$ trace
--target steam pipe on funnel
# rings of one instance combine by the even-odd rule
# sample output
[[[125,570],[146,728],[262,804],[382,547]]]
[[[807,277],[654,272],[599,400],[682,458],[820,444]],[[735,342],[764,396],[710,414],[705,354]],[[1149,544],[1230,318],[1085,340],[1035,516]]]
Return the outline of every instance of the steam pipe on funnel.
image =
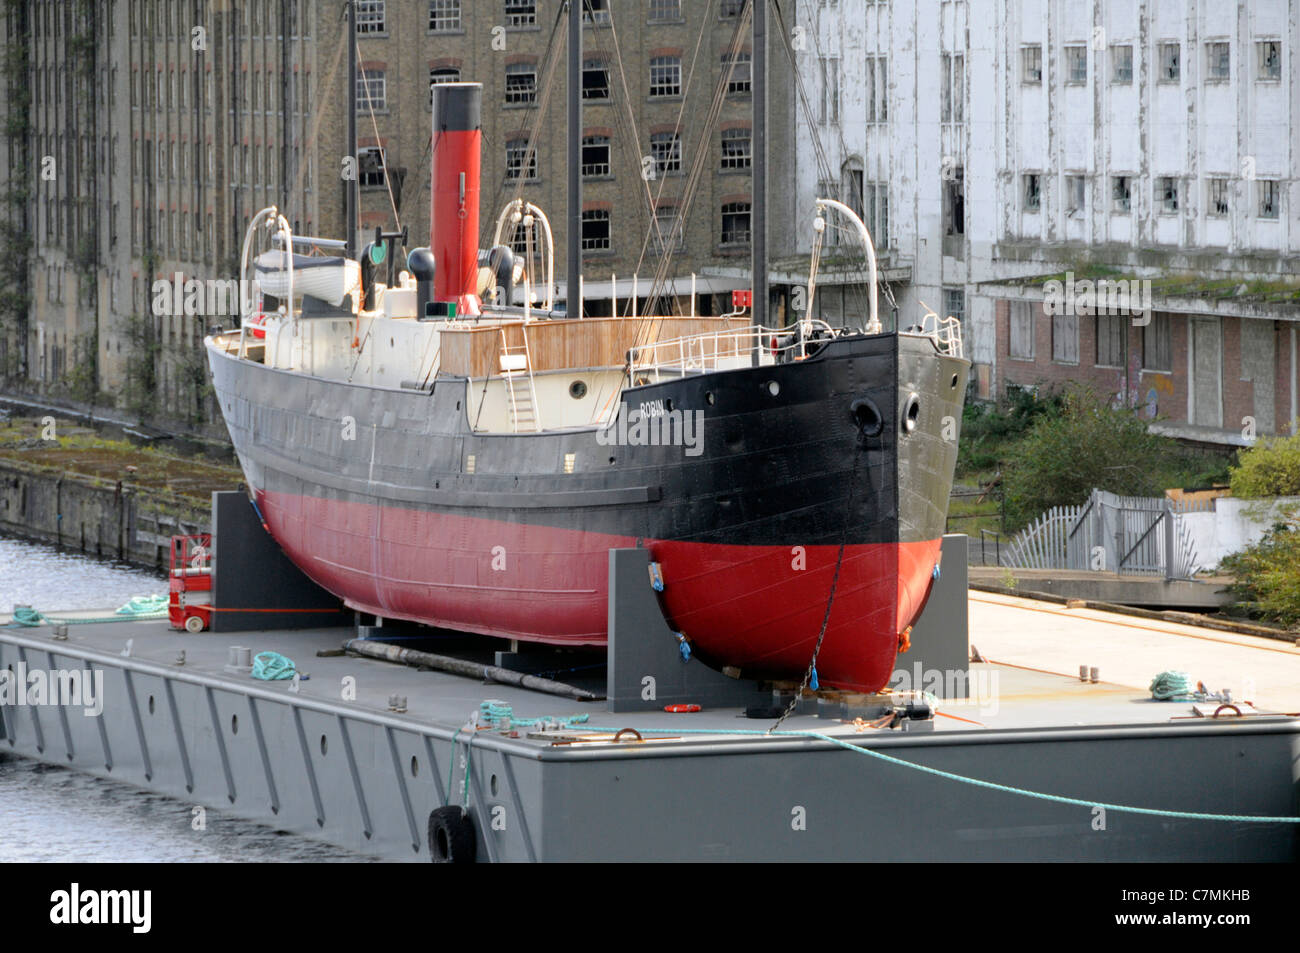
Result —
[[[567,141],[568,205],[566,247],[567,268],[566,277],[566,317],[571,318],[583,317],[581,269],[582,206],[580,168],[581,164],[582,12],[583,0],[569,0],[567,81]]]
[[[429,247],[437,264],[433,287],[433,301],[440,306],[455,305],[456,314],[481,314],[481,305],[477,296],[480,171],[482,130],[481,115],[482,84],[478,83],[450,83],[433,86],[433,139],[431,153],[431,227]]]

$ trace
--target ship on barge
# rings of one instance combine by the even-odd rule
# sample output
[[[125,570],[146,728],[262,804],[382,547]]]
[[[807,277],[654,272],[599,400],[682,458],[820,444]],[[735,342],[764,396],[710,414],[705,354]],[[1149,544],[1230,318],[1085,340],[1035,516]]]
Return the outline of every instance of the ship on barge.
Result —
[[[969,368],[957,321],[929,313],[905,330],[884,329],[877,313],[875,253],[868,230],[849,206],[818,198],[813,243],[834,216],[859,237],[870,276],[869,309],[859,329],[833,328],[802,316],[786,328],[764,327],[746,307],[718,317],[689,314],[583,317],[578,282],[570,281],[565,309],[557,306],[551,230],[542,210],[516,198],[501,212],[490,253],[479,252],[480,84],[434,86],[430,239],[383,282],[376,263],[396,259],[395,236],[380,235],[356,258],[328,254],[338,244],[294,236],[280,211],[266,208],[249,224],[241,277],[255,280],[261,303],[236,329],[205,340],[215,391],[253,500],[268,531],[306,574],[360,613],[515,640],[565,646],[599,646],[606,642],[609,549],[646,548],[662,610],[684,653],[739,678],[786,680],[867,692],[884,687],[936,576]],[[543,245],[516,262],[502,231],[521,227]]]

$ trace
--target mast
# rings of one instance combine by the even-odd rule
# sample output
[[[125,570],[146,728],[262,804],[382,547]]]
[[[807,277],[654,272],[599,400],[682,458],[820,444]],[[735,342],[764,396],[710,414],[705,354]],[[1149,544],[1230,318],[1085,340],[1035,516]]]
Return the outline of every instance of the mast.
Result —
[[[358,226],[358,200],[359,170],[358,166],[356,122],[357,100],[356,11],[356,0],[348,0],[346,5],[347,15],[348,72],[347,85],[347,155],[351,157],[353,178],[344,180],[346,225],[345,246],[345,257],[351,259],[355,257],[356,249],[355,245]]]
[[[752,78],[752,102],[753,154],[751,224],[752,274],[752,310],[754,324],[762,326],[766,324],[769,300],[767,260],[766,198],[767,178],[766,174],[767,146],[767,0],[753,0]],[[754,351],[754,364],[758,364],[758,350]]]
[[[581,281],[581,240],[582,222],[580,165],[581,161],[581,86],[582,18],[583,0],[569,0],[567,81],[568,89],[567,116],[567,200],[566,277],[566,313],[569,318],[582,318]]]

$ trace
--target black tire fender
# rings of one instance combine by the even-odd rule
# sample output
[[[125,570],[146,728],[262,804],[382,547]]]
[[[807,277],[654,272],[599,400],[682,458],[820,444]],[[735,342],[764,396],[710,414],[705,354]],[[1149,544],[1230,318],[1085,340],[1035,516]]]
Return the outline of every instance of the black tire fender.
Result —
[[[428,841],[431,863],[474,863],[476,856],[476,836],[473,822],[466,810],[458,806],[443,806],[431,812],[428,822]]]

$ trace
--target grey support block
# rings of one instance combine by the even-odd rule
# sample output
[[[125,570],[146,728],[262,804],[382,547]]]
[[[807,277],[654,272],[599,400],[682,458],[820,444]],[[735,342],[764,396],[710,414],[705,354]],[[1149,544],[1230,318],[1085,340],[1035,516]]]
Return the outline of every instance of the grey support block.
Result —
[[[947,534],[941,542],[940,577],[935,580],[927,603],[913,628],[910,651],[898,656],[891,686],[931,690],[937,679],[940,689],[934,693],[940,698],[968,698],[969,694],[968,543],[965,534]]]
[[[648,551],[640,549],[613,549],[609,551],[608,638],[607,695],[610,712],[662,710],[668,704],[695,703],[707,708],[771,705],[771,692],[761,692],[756,682],[727,677],[694,659],[684,663],[679,653],[677,638],[667,625],[650,582]]]
[[[325,627],[352,624],[353,616],[338,598],[317,585],[292,563],[265,529],[246,495],[236,491],[213,492],[212,505],[213,574],[212,587],[213,612],[211,630],[217,632]],[[253,608],[260,611],[229,611]]]

